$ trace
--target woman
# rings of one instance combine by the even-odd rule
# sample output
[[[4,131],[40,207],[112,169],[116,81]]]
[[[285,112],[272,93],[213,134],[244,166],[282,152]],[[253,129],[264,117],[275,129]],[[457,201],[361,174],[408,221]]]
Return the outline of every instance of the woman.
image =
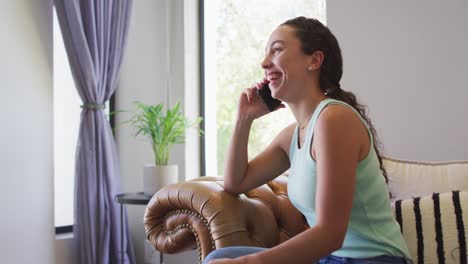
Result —
[[[263,82],[245,90],[240,96],[237,119],[227,154],[224,187],[226,191],[235,194],[243,193],[266,183],[290,168],[287,192],[293,205],[306,217],[310,228],[302,233],[271,249],[248,247],[228,247],[217,250],[208,255],[204,263],[217,264],[252,263],[295,263],[413,263],[397,222],[393,216],[386,184],[386,176],[375,139],[376,133],[362,105],[358,104],[353,93],[340,89],[340,80],[342,76],[342,56],[337,40],[328,28],[315,19],[299,17],[284,22],[271,34],[266,47],[266,55],[261,65],[266,77]],[[273,97],[287,103],[294,115],[297,123],[284,128],[266,149],[251,161],[247,160],[247,148],[249,132],[253,121],[269,112],[256,91],[267,81]]]

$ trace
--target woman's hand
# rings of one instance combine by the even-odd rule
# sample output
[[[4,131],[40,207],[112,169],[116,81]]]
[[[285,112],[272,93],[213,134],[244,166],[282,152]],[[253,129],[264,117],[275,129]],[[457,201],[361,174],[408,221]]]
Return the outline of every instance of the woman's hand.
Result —
[[[261,97],[257,93],[257,89],[261,89],[264,84],[268,82],[265,77],[262,82],[254,84],[253,86],[244,90],[241,95],[239,101],[238,107],[238,111],[239,117],[245,118],[249,119],[253,121],[255,119],[265,115],[270,112],[268,108],[264,103]],[[284,104],[282,104],[276,109],[285,108]]]

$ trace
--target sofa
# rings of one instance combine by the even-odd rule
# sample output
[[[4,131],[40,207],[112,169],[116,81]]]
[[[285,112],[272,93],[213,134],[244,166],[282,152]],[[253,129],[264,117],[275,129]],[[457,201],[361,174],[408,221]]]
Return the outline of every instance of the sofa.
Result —
[[[170,254],[189,250],[198,249],[198,264],[213,250],[229,246],[249,246],[272,247],[287,240],[308,228],[305,218],[289,201],[287,193],[287,171],[270,182],[246,193],[235,196],[224,191],[222,178],[205,176],[197,179],[166,186],[156,193],[147,205],[144,217],[144,222],[147,238],[157,251]],[[392,196],[392,207],[415,263],[467,263],[466,252],[466,230],[468,230],[468,161],[436,162],[407,161],[385,157],[383,161],[389,176],[388,186]]]

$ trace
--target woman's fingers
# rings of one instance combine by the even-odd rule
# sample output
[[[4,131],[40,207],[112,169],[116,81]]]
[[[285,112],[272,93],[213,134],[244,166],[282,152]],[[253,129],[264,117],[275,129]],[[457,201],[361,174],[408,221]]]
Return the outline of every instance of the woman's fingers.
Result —
[[[255,82],[255,86],[257,89],[261,89],[263,85],[263,82],[257,82],[256,84]]]
[[[286,107],[282,102],[274,111],[276,111],[283,108],[287,108]]]
[[[268,82],[267,78],[265,77],[261,82],[257,82],[252,84],[251,87],[245,89],[244,92],[246,94],[248,102],[252,102],[254,97],[258,90],[262,89],[263,85]]]
[[[246,88],[244,92],[246,94],[248,102],[253,102],[254,94],[255,92],[256,94],[256,89],[257,89],[256,87],[252,87],[250,88]]]
[[[243,92],[244,95],[245,93],[245,96],[248,102],[250,102],[251,98],[250,100],[250,96],[249,93],[247,89],[246,88]]]

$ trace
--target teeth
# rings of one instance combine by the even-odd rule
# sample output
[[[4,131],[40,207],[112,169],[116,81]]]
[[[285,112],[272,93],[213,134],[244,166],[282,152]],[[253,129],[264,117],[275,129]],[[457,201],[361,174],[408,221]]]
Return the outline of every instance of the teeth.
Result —
[[[276,79],[277,79],[282,76],[281,75],[280,73],[272,73],[268,75],[268,80],[270,81]]]

